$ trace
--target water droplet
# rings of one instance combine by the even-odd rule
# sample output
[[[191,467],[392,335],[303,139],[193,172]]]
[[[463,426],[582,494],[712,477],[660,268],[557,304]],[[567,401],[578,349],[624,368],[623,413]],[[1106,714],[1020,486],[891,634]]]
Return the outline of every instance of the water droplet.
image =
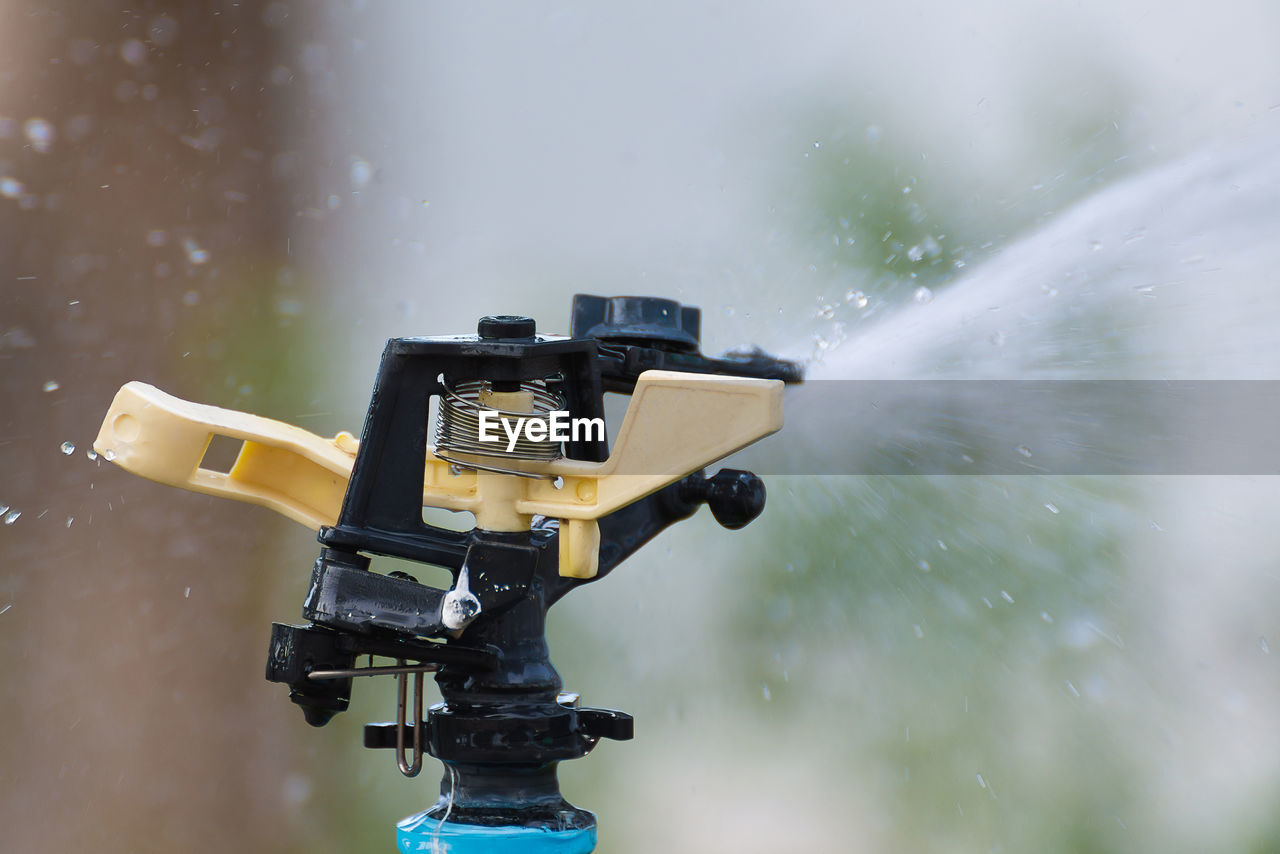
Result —
[[[919,624],[915,624],[913,627],[915,633],[918,639],[922,639],[924,634],[922,628]]]
[[[845,293],[845,302],[851,304],[860,309],[865,308],[869,301],[867,296],[861,291],[851,289]]]
[[[44,392],[52,392],[58,390],[60,386],[59,382],[55,380],[49,380],[44,383],[42,388]]]
[[[136,39],[127,39],[120,47],[120,56],[126,63],[132,66],[138,66],[144,63],[147,57],[147,48],[142,42]]]
[[[114,461],[116,455],[113,449],[106,449],[102,454],[103,458],[108,461]]]
[[[1014,598],[1005,590],[1001,590],[1001,596],[1007,603],[1014,604]]]
[[[1053,514],[1056,515],[1060,513],[1060,509],[1056,505],[1051,502],[1042,505]]]
[[[771,700],[771,692],[767,684],[763,683],[761,684],[763,697],[766,702]]]
[[[34,150],[39,153],[45,153],[49,151],[56,137],[55,127],[48,121],[39,117],[34,117],[27,120],[23,126],[24,135]]]
[[[1054,621],[1051,615],[1045,611],[1041,611],[1040,616],[1043,621],[1051,625]]]
[[[10,506],[6,504],[0,503],[0,515],[1,515],[9,511]]]
[[[91,448],[86,450],[86,454],[87,458],[91,461],[96,461],[98,457],[96,451]]]
[[[372,165],[367,161],[359,157],[352,157],[350,163],[350,181],[353,189],[358,190],[362,189],[370,183],[374,175],[374,170]]]
[[[1270,653],[1269,645],[1265,637],[1266,636],[1259,636],[1259,646],[1261,650],[1265,655]]]
[[[191,586],[187,586],[185,589],[184,594],[184,598],[189,598],[191,590]]]
[[[25,187],[21,182],[10,176],[0,176],[0,197],[12,199],[19,198],[24,193]]]
[[[918,244],[911,247],[907,250],[907,256],[910,261],[917,262],[923,259],[925,252],[921,245]]]
[[[153,44],[162,47],[172,44],[178,36],[179,26],[176,20],[164,14],[152,20],[148,27],[148,35]]]
[[[824,319],[830,319],[834,317],[835,311],[834,307],[828,304],[822,306],[817,313],[817,317]]]
[[[917,562],[918,568],[925,572],[931,572],[931,566],[928,561],[922,559]]]
[[[939,549],[943,551],[948,551],[948,546],[943,540],[939,539],[935,541]]]
[[[206,263],[209,259],[209,252],[198,245],[194,239],[190,237],[185,237],[182,241],[182,247],[190,264],[198,265]]]
[[[65,526],[66,528],[70,528],[75,520],[73,516],[66,517]]]
[[[560,476],[556,476],[552,481],[553,487],[558,490],[563,489],[564,485],[564,479]]]
[[[913,295],[914,301],[919,304],[929,304],[933,299],[933,293],[931,289],[924,286],[920,286],[915,291]]]
[[[64,441],[60,446],[61,452],[65,455],[71,455],[76,450],[74,443],[70,441]]]
[[[5,525],[12,525],[19,519],[22,514],[21,511],[14,510],[7,513],[4,517],[3,521]]]
[[[1025,445],[1020,445],[1015,448],[1016,452],[1024,457],[1028,458],[1032,458],[1032,453],[1030,449]]]

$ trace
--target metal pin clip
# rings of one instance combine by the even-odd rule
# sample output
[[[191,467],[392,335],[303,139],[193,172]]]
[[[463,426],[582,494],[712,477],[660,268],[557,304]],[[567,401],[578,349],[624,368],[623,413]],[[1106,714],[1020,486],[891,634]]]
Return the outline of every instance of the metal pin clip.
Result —
[[[421,771],[423,756],[422,742],[424,673],[420,671],[414,673],[414,703],[412,764],[405,760],[407,688],[407,672],[396,673],[397,687],[396,754],[397,765],[403,776],[413,778]],[[404,668],[405,660],[398,660],[397,665]]]

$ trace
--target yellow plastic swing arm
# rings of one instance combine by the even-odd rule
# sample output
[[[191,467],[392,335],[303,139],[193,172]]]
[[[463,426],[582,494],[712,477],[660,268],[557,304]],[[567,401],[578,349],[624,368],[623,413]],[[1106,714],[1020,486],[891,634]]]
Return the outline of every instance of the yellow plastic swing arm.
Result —
[[[560,574],[573,577],[593,578],[598,562],[599,531],[594,521],[782,428],[782,382],[648,370],[639,377],[611,456],[601,464],[567,459],[541,463],[512,463],[535,478],[473,471],[458,471],[427,447],[422,505],[475,513],[478,526],[489,530],[527,530],[534,514],[561,519]],[[118,391],[94,443],[95,451],[131,472],[168,485],[265,506],[313,529],[336,524],[359,443],[347,432],[328,439],[282,422],[242,412],[180,400],[144,383],[130,382]],[[226,474],[200,466],[215,435],[244,441],[234,465]]]

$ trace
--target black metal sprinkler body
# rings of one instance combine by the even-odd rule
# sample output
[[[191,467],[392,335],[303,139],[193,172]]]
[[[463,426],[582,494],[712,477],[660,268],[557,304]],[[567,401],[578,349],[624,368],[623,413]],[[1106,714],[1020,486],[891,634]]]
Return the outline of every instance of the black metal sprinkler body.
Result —
[[[451,851],[502,850],[484,829],[536,831],[582,840],[582,852],[594,846],[594,815],[569,804],[559,793],[556,763],[586,755],[601,738],[624,740],[633,737],[632,717],[622,712],[578,706],[551,663],[545,633],[546,611],[575,587],[597,581],[668,526],[690,516],[706,502],[724,528],[739,529],[761,514],[765,501],[764,485],[750,472],[723,470],[708,479],[700,469],[663,478],[664,485],[595,518],[555,518],[553,511],[582,516],[570,504],[590,505],[606,488],[607,475],[576,477],[595,470],[568,461],[605,465],[610,453],[603,434],[573,438],[554,451],[570,476],[555,475],[542,447],[478,444],[476,412],[536,419],[555,409],[604,424],[603,391],[633,394],[646,370],[677,371],[681,374],[650,374],[678,387],[683,375],[714,375],[799,382],[800,367],[757,351],[712,360],[699,352],[699,310],[660,298],[575,296],[570,337],[538,336],[533,319],[513,316],[484,317],[475,336],[392,339],[385,350],[336,520],[318,527],[321,549],[302,608],[307,625],[274,624],[266,672],[268,680],[285,683],[310,724],[320,726],[347,708],[354,676],[392,673],[399,682],[397,722],[366,725],[364,745],[394,750],[402,773],[415,775],[426,752],[445,764],[440,800],[430,810],[401,824],[399,847],[408,851],[445,825],[467,831],[453,841]],[[465,492],[456,482],[469,484],[465,500],[507,508],[500,514],[477,509],[477,527],[467,532],[443,529],[423,521],[424,489],[436,488],[445,499]],[[447,568],[454,580],[447,592],[418,582],[411,574],[371,572],[369,555],[383,555]],[[422,715],[422,674],[433,671],[443,699]],[[254,436],[244,435],[247,445],[229,478],[250,477]],[[119,396],[98,441],[109,443],[108,425],[121,423]],[[435,445],[429,445],[431,400],[437,400]],[[373,666],[372,656],[394,659],[395,665]],[[551,507],[547,514],[525,513],[532,507]],[[371,665],[357,668],[357,658],[367,654]]]

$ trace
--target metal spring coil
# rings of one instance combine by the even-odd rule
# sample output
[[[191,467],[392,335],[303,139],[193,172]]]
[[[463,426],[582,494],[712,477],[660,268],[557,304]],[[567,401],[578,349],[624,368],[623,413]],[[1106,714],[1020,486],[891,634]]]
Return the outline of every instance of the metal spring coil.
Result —
[[[520,382],[520,390],[532,394],[534,412],[520,412],[490,407],[480,402],[481,394],[489,390],[489,382],[481,380],[459,383],[451,388],[446,384],[439,398],[439,410],[436,422],[435,441],[435,454],[461,467],[534,477],[529,473],[496,464],[490,465],[469,459],[463,460],[449,455],[459,453],[491,458],[536,461],[553,461],[563,457],[561,444],[550,441],[530,441],[522,428],[512,449],[507,451],[509,439],[499,420],[490,420],[489,434],[499,436],[498,442],[481,442],[479,438],[479,413],[486,410],[505,417],[546,422],[549,411],[564,409],[564,398],[551,392],[540,382]]]

